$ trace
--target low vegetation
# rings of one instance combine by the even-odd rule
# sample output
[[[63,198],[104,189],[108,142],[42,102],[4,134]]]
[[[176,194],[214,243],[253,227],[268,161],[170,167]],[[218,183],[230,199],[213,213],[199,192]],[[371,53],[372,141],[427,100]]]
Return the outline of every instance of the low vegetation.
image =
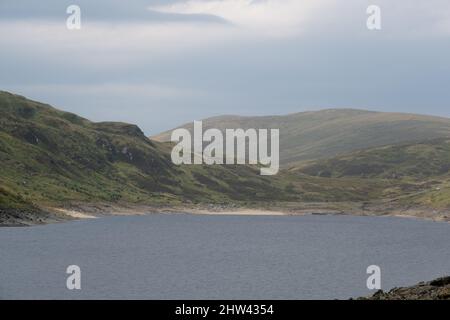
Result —
[[[351,210],[351,203],[359,203],[358,208],[364,208],[374,203],[380,203],[398,206],[415,206],[448,210],[450,206],[450,138],[436,138],[426,141],[378,147],[315,161],[292,162],[291,167],[281,170],[277,176],[260,176],[258,167],[241,165],[193,165],[175,166],[170,159],[171,143],[149,140],[137,126],[124,123],[107,122],[95,123],[71,113],[64,112],[47,105],[5,92],[0,92],[0,160],[2,164],[0,174],[0,223],[19,215],[45,216],[47,207],[68,207],[78,204],[127,204],[161,206],[180,206],[201,204],[226,206],[235,205],[243,207],[299,207],[298,203],[319,203],[343,210]],[[450,130],[446,120],[439,118],[424,118],[420,121],[412,116],[402,127],[406,128],[414,123],[422,127],[421,131],[432,137],[439,133],[445,136]],[[343,110],[354,120],[362,117],[364,123],[375,118],[381,121],[376,113]],[[350,145],[351,137],[346,133],[340,136],[339,151],[345,150],[344,145]],[[306,114],[295,117],[315,117],[319,114]],[[325,111],[330,118],[337,111]],[[311,148],[312,156],[317,155],[317,148]],[[308,124],[308,129],[318,125],[319,119],[314,125]],[[320,148],[326,148],[328,144],[321,144]],[[294,143],[294,139],[284,143]]]
[[[278,116],[245,117],[239,116],[220,116],[203,120],[204,131],[209,128],[227,129],[244,128],[272,128],[280,130],[280,158],[282,166],[288,167],[299,161],[313,160],[330,158],[357,150],[404,143],[415,143],[435,138],[450,137],[450,119],[423,115],[398,113],[375,112],[363,110],[347,109],[329,109],[320,111],[302,112],[288,115]],[[172,129],[151,138],[160,141],[169,141]],[[192,123],[181,126],[192,131]]]
[[[342,180],[352,178],[362,182],[366,181],[372,185],[375,181],[383,182],[386,186],[383,197],[397,200],[401,205],[418,205],[431,208],[444,209],[450,208],[450,138],[440,138],[421,142],[387,146],[359,151],[329,159],[299,163],[289,170],[293,172],[319,177]]]
[[[247,200],[255,201],[290,200],[297,198],[294,190],[286,191],[286,182],[261,177],[257,168],[246,166],[174,166],[170,159],[170,144],[150,141],[137,126],[123,123],[94,123],[73,114],[60,111],[49,106],[10,93],[0,92],[0,160],[2,164],[0,186],[0,210],[32,208],[46,206],[58,206],[78,202],[93,203],[97,202],[120,203],[161,204],[169,205],[186,203],[207,202],[218,203]]]

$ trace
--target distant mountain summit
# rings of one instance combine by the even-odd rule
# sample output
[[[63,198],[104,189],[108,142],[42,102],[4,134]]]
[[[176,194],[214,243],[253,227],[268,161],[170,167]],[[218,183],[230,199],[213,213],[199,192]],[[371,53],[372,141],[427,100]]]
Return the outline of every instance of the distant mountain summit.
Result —
[[[282,165],[287,166],[299,161],[329,158],[338,155],[358,150],[395,144],[424,141],[430,139],[445,137],[450,137],[450,118],[412,114],[379,112],[351,109],[328,109],[319,111],[297,113],[281,116],[269,116],[247,117],[230,115],[214,117],[203,120],[204,130],[211,128],[217,128],[221,130],[240,128],[244,129],[253,128],[280,128],[280,157]],[[150,138],[159,141],[169,141],[172,129]],[[192,130],[192,123],[180,126]]]

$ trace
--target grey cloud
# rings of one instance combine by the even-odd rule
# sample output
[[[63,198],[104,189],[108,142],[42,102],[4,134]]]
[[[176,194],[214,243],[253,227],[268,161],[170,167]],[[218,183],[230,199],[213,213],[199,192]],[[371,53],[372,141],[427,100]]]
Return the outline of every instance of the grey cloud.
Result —
[[[407,16],[398,21],[402,8],[397,0],[391,11],[388,2],[383,1],[383,31],[371,33],[365,29],[365,7],[369,0],[354,5],[347,2],[340,7],[340,12],[333,16],[326,15],[327,21],[317,18],[307,34],[289,38],[258,38],[203,46],[197,50],[184,50],[159,57],[147,56],[147,52],[131,51],[129,64],[102,68],[86,62],[95,58],[88,52],[65,59],[51,54],[41,55],[34,50],[23,50],[29,39],[25,39],[16,47],[0,49],[0,88],[20,93],[96,120],[119,120],[138,123],[149,135],[195,119],[221,114],[282,114],[291,112],[334,107],[348,107],[392,111],[423,113],[449,116],[450,50],[449,34],[432,34],[429,28],[435,22],[434,13],[421,16],[422,6],[415,7],[407,5]],[[99,19],[106,17],[139,21],[140,13],[152,17],[155,13],[140,10],[156,1],[135,1],[127,7],[120,1],[96,1],[90,14]],[[40,1],[42,8],[27,16],[54,19],[59,15],[58,2],[65,9],[66,1]],[[142,88],[156,86],[176,92],[173,96],[145,90],[113,90],[106,92],[97,88],[121,86]],[[18,18],[23,8],[15,1],[0,1],[3,10],[9,2],[10,18]],[[75,88],[92,87],[92,90],[69,90]],[[434,5],[446,5],[443,1],[437,0]],[[356,19],[345,19],[349,15],[358,15]],[[87,1],[79,1],[80,6],[89,5]],[[134,16],[126,10],[140,11]],[[116,52],[109,52],[114,62]],[[37,5],[30,1],[32,8]]]
[[[67,7],[74,4],[81,7],[83,19],[87,22],[97,22],[101,21],[118,22],[134,22],[138,21],[153,22],[193,22],[216,23],[229,23],[221,18],[216,16],[203,14],[194,14],[188,15],[163,13],[154,11],[148,9],[149,6],[163,3],[165,4],[176,1],[135,0],[131,1],[115,0],[79,0],[74,2],[73,0],[45,0],[47,1],[2,0],[0,3],[0,19],[7,20],[36,20],[40,19],[49,20],[65,20],[67,16],[66,11]]]

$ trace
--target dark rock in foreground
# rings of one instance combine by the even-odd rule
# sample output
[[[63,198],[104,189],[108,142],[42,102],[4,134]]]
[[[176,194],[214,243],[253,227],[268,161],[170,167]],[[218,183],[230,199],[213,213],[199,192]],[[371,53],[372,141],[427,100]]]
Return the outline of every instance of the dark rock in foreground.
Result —
[[[428,282],[422,282],[416,285],[409,287],[405,287],[395,288],[387,292],[380,290],[376,292],[373,296],[365,298],[358,298],[361,300],[450,300],[450,277],[444,277]]]

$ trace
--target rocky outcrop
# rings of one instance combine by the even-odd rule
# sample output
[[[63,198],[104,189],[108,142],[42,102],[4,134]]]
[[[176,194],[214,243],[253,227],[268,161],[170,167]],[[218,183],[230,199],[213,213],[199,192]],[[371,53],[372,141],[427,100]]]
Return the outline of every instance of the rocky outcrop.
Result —
[[[416,285],[410,287],[406,287],[394,288],[388,292],[385,292],[381,290],[377,291],[373,296],[365,298],[359,298],[362,300],[450,300],[450,277],[444,277],[428,282],[422,282]]]

